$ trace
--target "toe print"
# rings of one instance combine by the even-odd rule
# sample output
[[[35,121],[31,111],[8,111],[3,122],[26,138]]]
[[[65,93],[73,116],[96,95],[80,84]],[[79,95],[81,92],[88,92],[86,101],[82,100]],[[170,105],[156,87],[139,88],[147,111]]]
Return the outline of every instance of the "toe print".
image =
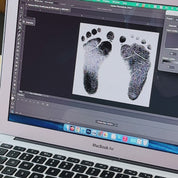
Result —
[[[97,30],[95,29],[93,29],[92,32],[93,35],[96,35],[97,34]]]
[[[120,38],[120,42],[123,43],[126,41],[126,37],[125,36],[121,36]]]
[[[128,97],[132,100],[133,100],[137,99],[141,92],[147,78],[147,75],[151,65],[150,60],[150,55],[151,45],[147,45],[146,47],[146,40],[142,39],[144,40],[141,40],[141,44],[134,43],[131,45],[123,44],[121,48],[121,56],[122,56],[124,60],[128,62],[129,68],[131,75],[131,77],[128,90]],[[121,43],[125,43],[123,41],[127,41],[125,40],[127,39],[123,40],[125,38],[123,37],[119,39]]]
[[[108,31],[107,37],[111,42],[114,38],[114,33],[110,31],[109,33]]]
[[[92,29],[91,32],[87,32],[86,34],[81,37],[81,39],[84,43],[83,46],[85,51],[84,60],[84,65],[83,69],[84,73],[84,87],[86,91],[89,94],[93,94],[97,92],[99,80],[98,82],[98,72],[102,63],[107,57],[111,51],[112,49],[112,45],[111,43],[114,38],[114,33],[110,31],[110,32],[107,33],[107,37],[108,41],[102,41],[102,39],[101,38],[97,38],[94,36],[98,34],[96,33],[102,33],[101,28],[97,28],[99,29]]]

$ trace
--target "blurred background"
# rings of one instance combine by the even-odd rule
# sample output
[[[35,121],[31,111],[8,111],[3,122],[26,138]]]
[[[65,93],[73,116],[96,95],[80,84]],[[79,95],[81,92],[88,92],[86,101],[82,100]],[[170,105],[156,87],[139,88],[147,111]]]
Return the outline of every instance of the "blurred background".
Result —
[[[5,1],[7,0],[0,0],[0,56],[2,52],[2,41],[3,33],[4,19],[5,5]]]
[[[2,55],[1,57],[2,53],[2,44],[3,34],[4,20],[5,6],[6,0],[0,0],[0,71],[1,69]],[[1,74],[1,70],[0,72]]]

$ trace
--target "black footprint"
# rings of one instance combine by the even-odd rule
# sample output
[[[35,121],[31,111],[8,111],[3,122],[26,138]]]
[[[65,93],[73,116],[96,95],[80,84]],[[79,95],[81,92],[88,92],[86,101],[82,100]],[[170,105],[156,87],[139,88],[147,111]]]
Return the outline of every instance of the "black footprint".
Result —
[[[90,41],[90,38],[101,32],[101,28],[97,28],[99,29],[94,29],[90,32],[87,32],[86,35],[81,37],[81,40],[84,41],[87,39],[88,41],[83,45],[85,52],[84,61],[85,59],[84,65],[84,69],[83,67],[84,73],[84,87],[86,91],[89,94],[95,94],[98,88],[98,72],[100,68],[101,65],[106,58],[108,56],[112,49],[112,45],[111,43],[114,38],[114,33],[110,31],[107,35],[107,39],[110,41],[102,41],[102,39],[100,38],[92,38]]]
[[[131,78],[128,89],[128,97],[132,100],[133,100],[137,99],[141,92],[147,78],[147,75],[151,65],[150,60],[150,54],[149,50],[151,50],[151,45],[147,45],[147,49],[143,46],[146,45],[146,40],[142,40],[140,45],[136,43],[131,44],[133,45],[124,44],[122,45],[121,50],[121,55],[126,62],[127,60],[131,74]],[[120,40],[121,43],[125,43],[126,41],[126,37],[122,36],[121,35]]]

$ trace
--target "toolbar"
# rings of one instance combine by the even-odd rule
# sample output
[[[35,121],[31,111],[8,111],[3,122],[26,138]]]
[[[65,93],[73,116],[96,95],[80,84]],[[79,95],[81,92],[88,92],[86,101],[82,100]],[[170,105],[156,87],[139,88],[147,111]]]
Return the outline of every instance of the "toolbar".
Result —
[[[82,1],[94,2],[103,3],[115,5],[125,6],[136,7],[146,8],[151,9],[166,10],[174,11],[178,11],[178,7],[174,6],[159,5],[155,4],[143,3],[133,2],[125,1],[109,0],[84,0]]]
[[[139,138],[126,135],[113,133],[105,131],[88,128],[77,126],[72,125],[68,124],[64,124],[64,131],[72,133],[74,133],[82,135],[86,135],[87,136],[99,138],[113,141],[123,143],[139,146],[144,147],[148,147],[149,145],[149,140],[147,139]]]

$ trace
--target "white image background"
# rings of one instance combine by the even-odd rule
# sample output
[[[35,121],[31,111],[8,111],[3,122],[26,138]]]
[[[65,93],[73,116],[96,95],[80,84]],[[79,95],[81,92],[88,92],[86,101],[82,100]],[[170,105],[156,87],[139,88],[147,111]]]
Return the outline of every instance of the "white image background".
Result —
[[[73,89],[72,94],[89,97],[101,99],[118,102],[147,107],[149,107],[150,101],[155,64],[157,48],[158,43],[159,33],[151,32],[121,28],[90,24],[82,23],[81,22],[78,41],[78,45],[76,61],[74,78]],[[138,98],[134,100],[129,99],[128,94],[128,90],[129,84],[131,77],[128,63],[122,59],[120,51],[122,45],[125,44],[131,45],[135,43],[142,45],[141,42],[144,38],[146,41],[145,48],[147,48],[147,45],[151,45],[150,56],[151,67],[150,68],[147,75],[147,79]],[[102,63],[98,72],[98,88],[95,94],[88,94],[85,89],[83,80],[84,76],[83,68],[85,61],[84,56],[85,52],[83,46],[88,41],[95,38],[100,38],[104,41],[109,41],[107,38],[107,33],[111,31],[114,33],[114,38],[111,43],[112,45],[112,50]],[[87,39],[86,37],[86,33],[98,28],[101,28],[101,31]],[[126,37],[126,41],[122,44],[120,40],[121,35],[122,36]],[[85,41],[82,41],[80,37],[85,36]]]

